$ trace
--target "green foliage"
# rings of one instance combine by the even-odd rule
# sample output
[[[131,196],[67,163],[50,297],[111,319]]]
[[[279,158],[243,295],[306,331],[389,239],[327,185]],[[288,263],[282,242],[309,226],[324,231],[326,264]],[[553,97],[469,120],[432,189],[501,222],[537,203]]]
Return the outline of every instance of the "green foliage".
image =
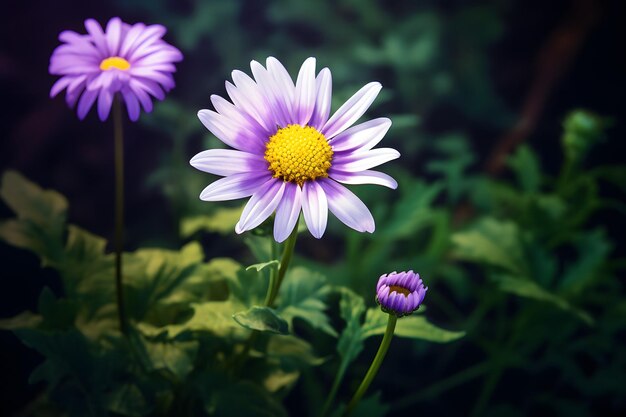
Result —
[[[80,416],[286,416],[289,403],[293,415],[317,415],[334,378],[338,389],[329,415],[339,415],[371,360],[367,353],[385,329],[388,317],[373,302],[376,277],[393,270],[414,269],[430,288],[426,299],[429,309],[398,320],[395,335],[415,342],[393,344],[387,360],[410,370],[390,377],[381,372],[353,416],[411,415],[432,407],[438,414],[483,416],[548,414],[558,416],[622,415],[613,409],[624,408],[626,359],[622,345],[626,313],[623,277],[625,262],[618,254],[617,231],[606,221],[626,213],[622,192],[626,191],[626,168],[623,164],[587,166],[595,149],[611,136],[611,120],[586,110],[574,110],[563,119],[562,157],[548,159],[529,145],[519,145],[507,160],[508,171],[497,180],[479,172],[486,154],[467,122],[490,134],[511,128],[514,116],[496,92],[491,54],[514,10],[505,2],[418,2],[274,0],[263,2],[174,2],[142,0],[116,3],[128,14],[167,26],[167,39],[186,53],[174,93],[141,118],[141,123],[172,138],[146,183],[166,197],[178,231],[178,241],[164,242],[169,249],[143,247],[123,254],[124,286],[131,330],[125,338],[119,331],[114,282],[114,259],[104,238],[67,222],[68,201],[55,191],[44,190],[15,172],[5,172],[0,185],[0,197],[16,217],[0,220],[0,239],[6,244],[32,252],[61,282],[45,282],[35,309],[0,321],[0,329],[8,330],[44,358],[30,378],[44,387],[40,411],[35,403],[32,415]],[[190,169],[188,161],[194,150],[225,147],[196,120],[198,108],[211,108],[209,94],[225,95],[223,81],[235,67],[249,73],[249,60],[263,61],[269,55],[278,57],[294,77],[304,57],[317,56],[318,68],[329,67],[333,75],[333,111],[366,82],[379,79],[385,87],[366,117],[387,116],[394,121],[383,145],[399,149],[404,158],[388,168],[400,185],[396,191],[367,186],[354,188],[376,218],[376,233],[369,235],[348,231],[330,216],[328,231],[320,242],[303,233],[273,308],[264,307],[265,296],[280,267],[280,246],[271,240],[272,219],[240,239],[233,231],[243,206],[201,202],[197,196],[214,177]],[[444,112],[450,130],[443,130],[436,116]],[[449,402],[458,391],[473,393]],[[493,400],[494,388],[506,395]],[[529,389],[519,397],[519,384]]]
[[[281,288],[280,295],[280,304],[278,310],[282,317],[291,322],[296,317],[305,321],[314,328],[317,328],[330,335],[336,337],[337,333],[330,324],[330,320],[325,311],[327,307],[326,301],[328,296],[331,291],[331,287],[327,283],[325,277],[320,274],[302,267],[294,267],[289,271]]]
[[[267,307],[257,306],[252,306],[251,308],[245,311],[236,313],[233,316],[236,322],[247,329],[281,334],[288,334],[288,323],[275,312],[271,309]]]

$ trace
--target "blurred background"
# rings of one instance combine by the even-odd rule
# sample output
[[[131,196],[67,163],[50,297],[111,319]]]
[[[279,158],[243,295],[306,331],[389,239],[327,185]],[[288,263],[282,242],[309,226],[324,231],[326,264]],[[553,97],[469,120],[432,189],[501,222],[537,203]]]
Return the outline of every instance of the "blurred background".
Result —
[[[199,109],[210,108],[210,94],[226,95],[224,85],[234,68],[249,73],[249,60],[276,56],[294,76],[305,57],[316,56],[319,70],[327,65],[333,74],[333,110],[368,81],[379,80],[384,88],[367,117],[389,116],[394,124],[381,146],[397,148],[403,157],[382,169],[399,179],[398,192],[368,186],[351,188],[372,207],[378,231],[370,237],[347,232],[334,219],[322,242],[308,237],[298,242],[299,261],[323,270],[332,282],[347,284],[370,299],[372,285],[381,273],[403,268],[419,270],[430,287],[427,315],[441,326],[469,332],[463,340],[442,346],[397,340],[375,384],[388,415],[615,416],[626,414],[626,377],[624,277],[624,192],[625,5],[623,1],[565,0],[545,1],[247,0],[5,1],[0,19],[0,89],[2,93],[0,169],[15,169],[44,188],[56,189],[69,200],[68,221],[110,240],[113,234],[113,146],[111,121],[101,123],[93,111],[81,122],[61,97],[48,98],[54,79],[47,71],[50,56],[63,29],[84,32],[83,20],[91,16],[102,24],[117,15],[127,22],[161,23],[169,29],[165,40],[181,49],[185,57],[175,76],[176,88],[137,123],[126,122],[126,250],[150,245],[175,249],[192,239],[200,239],[208,259],[217,256],[250,257],[237,235],[202,220],[221,205],[198,202],[198,194],[213,179],[190,168],[187,161],[199,151],[222,145],[205,130],[195,116]],[[0,293],[0,317],[10,317],[25,309],[35,310],[39,293],[44,284],[58,291],[60,283],[54,270],[42,268],[37,256],[0,241],[3,283]],[[42,358],[7,331],[0,333],[0,415],[28,415],[28,405],[42,389],[28,384],[28,375]],[[316,369],[317,389],[304,379],[284,400],[292,415],[304,415],[299,398],[323,396],[333,377],[333,364]],[[512,285],[505,252],[520,254],[533,286]],[[369,340],[353,375],[362,375],[377,343]],[[0,219],[14,215],[0,202]],[[485,236],[493,237],[494,247],[484,247]]]

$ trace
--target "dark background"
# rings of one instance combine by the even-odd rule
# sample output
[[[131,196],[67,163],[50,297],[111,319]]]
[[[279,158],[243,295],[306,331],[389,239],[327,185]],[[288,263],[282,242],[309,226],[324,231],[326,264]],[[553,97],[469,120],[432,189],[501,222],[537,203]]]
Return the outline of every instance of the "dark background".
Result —
[[[113,145],[111,120],[101,123],[92,110],[83,122],[66,106],[62,95],[50,100],[49,91],[55,79],[47,71],[50,54],[58,44],[57,34],[66,29],[84,31],[83,20],[91,16],[102,23],[117,14],[128,22],[156,20],[145,9],[123,6],[123,2],[47,1],[5,1],[0,19],[0,70],[1,112],[0,170],[14,169],[45,188],[56,189],[70,200],[69,221],[111,239],[113,227]],[[516,120],[522,117],[530,102],[531,128],[522,134],[544,161],[559,160],[561,121],[569,110],[581,107],[614,119],[610,139],[590,155],[591,161],[618,164],[624,162],[624,113],[626,58],[623,1],[531,1],[486,2],[487,6],[506,4],[502,16],[503,31],[498,40],[487,49],[488,75],[497,94]],[[171,205],[158,188],[145,186],[150,173],[158,167],[163,154],[172,147],[172,136],[152,123],[126,124],[126,221],[129,226],[126,248],[131,250],[146,242],[177,242],[177,228]],[[58,289],[59,283],[54,271],[41,269],[36,256],[0,242],[3,281],[0,296],[0,317],[10,317],[25,309],[35,310],[37,297],[43,285]],[[482,159],[474,164],[477,171],[489,169],[490,156],[498,143],[514,130],[511,123],[500,126],[468,115],[449,105],[440,103],[429,107],[421,117],[420,131],[430,134],[462,128]],[[39,356],[26,348],[8,331],[0,334],[0,413],[11,413],[24,408],[39,390],[27,383],[29,373],[40,360]],[[199,84],[196,74],[222,68],[215,61],[214,39],[201,39],[197,48],[183,50],[185,57],[175,77],[177,86],[170,95],[193,109],[208,108],[210,93],[224,94],[223,85],[217,82]],[[249,32],[258,31],[258,45],[250,45],[251,49],[267,50],[265,34],[274,30],[262,13],[266,1],[245,0],[235,23]],[[609,231],[623,254],[624,219],[616,213],[595,221],[612,225]],[[305,28],[291,27],[286,30],[302,44],[302,54],[319,42],[318,36]],[[445,12],[465,4],[458,1],[428,2],[429,7]],[[184,146],[187,160],[200,149],[201,134]],[[163,3],[182,14],[193,7],[190,1]],[[427,155],[400,162],[414,171],[425,162]],[[404,2],[392,1],[387,6],[401,13]],[[10,210],[0,203],[0,219],[11,216]],[[382,69],[379,74],[383,85],[393,84]],[[546,171],[555,173],[559,164],[545,163]],[[248,57],[242,56],[240,69],[247,71]],[[228,72],[219,70],[215,79],[228,79]],[[165,40],[176,43],[169,33]]]

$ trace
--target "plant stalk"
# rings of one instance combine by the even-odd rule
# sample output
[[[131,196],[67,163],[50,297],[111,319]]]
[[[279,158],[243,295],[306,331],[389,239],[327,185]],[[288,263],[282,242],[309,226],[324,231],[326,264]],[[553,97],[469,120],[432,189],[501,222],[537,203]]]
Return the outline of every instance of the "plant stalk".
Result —
[[[285,243],[283,254],[280,262],[277,279],[269,284],[271,285],[269,295],[266,299],[265,305],[268,307],[273,307],[281,285],[284,278],[293,254],[298,232],[298,225],[296,224],[293,230]]]
[[[364,378],[346,409],[344,413],[344,417],[349,416],[365,393],[369,387],[369,386],[375,377],[383,361],[391,342],[397,321],[397,317],[390,313],[386,329],[382,340],[376,355],[371,365]]]
[[[115,180],[115,233],[114,238],[116,298],[118,310],[119,324],[122,334],[127,335],[128,331],[128,324],[124,300],[122,260],[124,232],[124,158],[123,127],[121,103],[120,99],[116,96],[113,103],[114,138]]]

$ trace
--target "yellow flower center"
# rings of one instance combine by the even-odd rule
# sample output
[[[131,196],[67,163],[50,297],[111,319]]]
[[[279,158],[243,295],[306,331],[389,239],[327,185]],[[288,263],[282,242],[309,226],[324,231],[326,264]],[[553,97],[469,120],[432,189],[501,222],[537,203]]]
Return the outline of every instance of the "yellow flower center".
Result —
[[[406,288],[399,286],[395,285],[391,285],[390,288],[390,294],[393,292],[398,292],[396,293],[402,294],[406,297],[408,297],[409,296],[411,292]]]
[[[331,165],[333,152],[324,135],[312,127],[292,124],[280,129],[268,140],[264,157],[269,163],[269,169],[275,178],[281,178],[285,181],[294,182],[301,186],[305,181],[328,176],[327,172]]]
[[[100,70],[107,71],[113,69],[113,68],[121,70],[128,70],[130,67],[130,63],[125,59],[117,56],[113,56],[105,59],[101,61],[100,66]]]

